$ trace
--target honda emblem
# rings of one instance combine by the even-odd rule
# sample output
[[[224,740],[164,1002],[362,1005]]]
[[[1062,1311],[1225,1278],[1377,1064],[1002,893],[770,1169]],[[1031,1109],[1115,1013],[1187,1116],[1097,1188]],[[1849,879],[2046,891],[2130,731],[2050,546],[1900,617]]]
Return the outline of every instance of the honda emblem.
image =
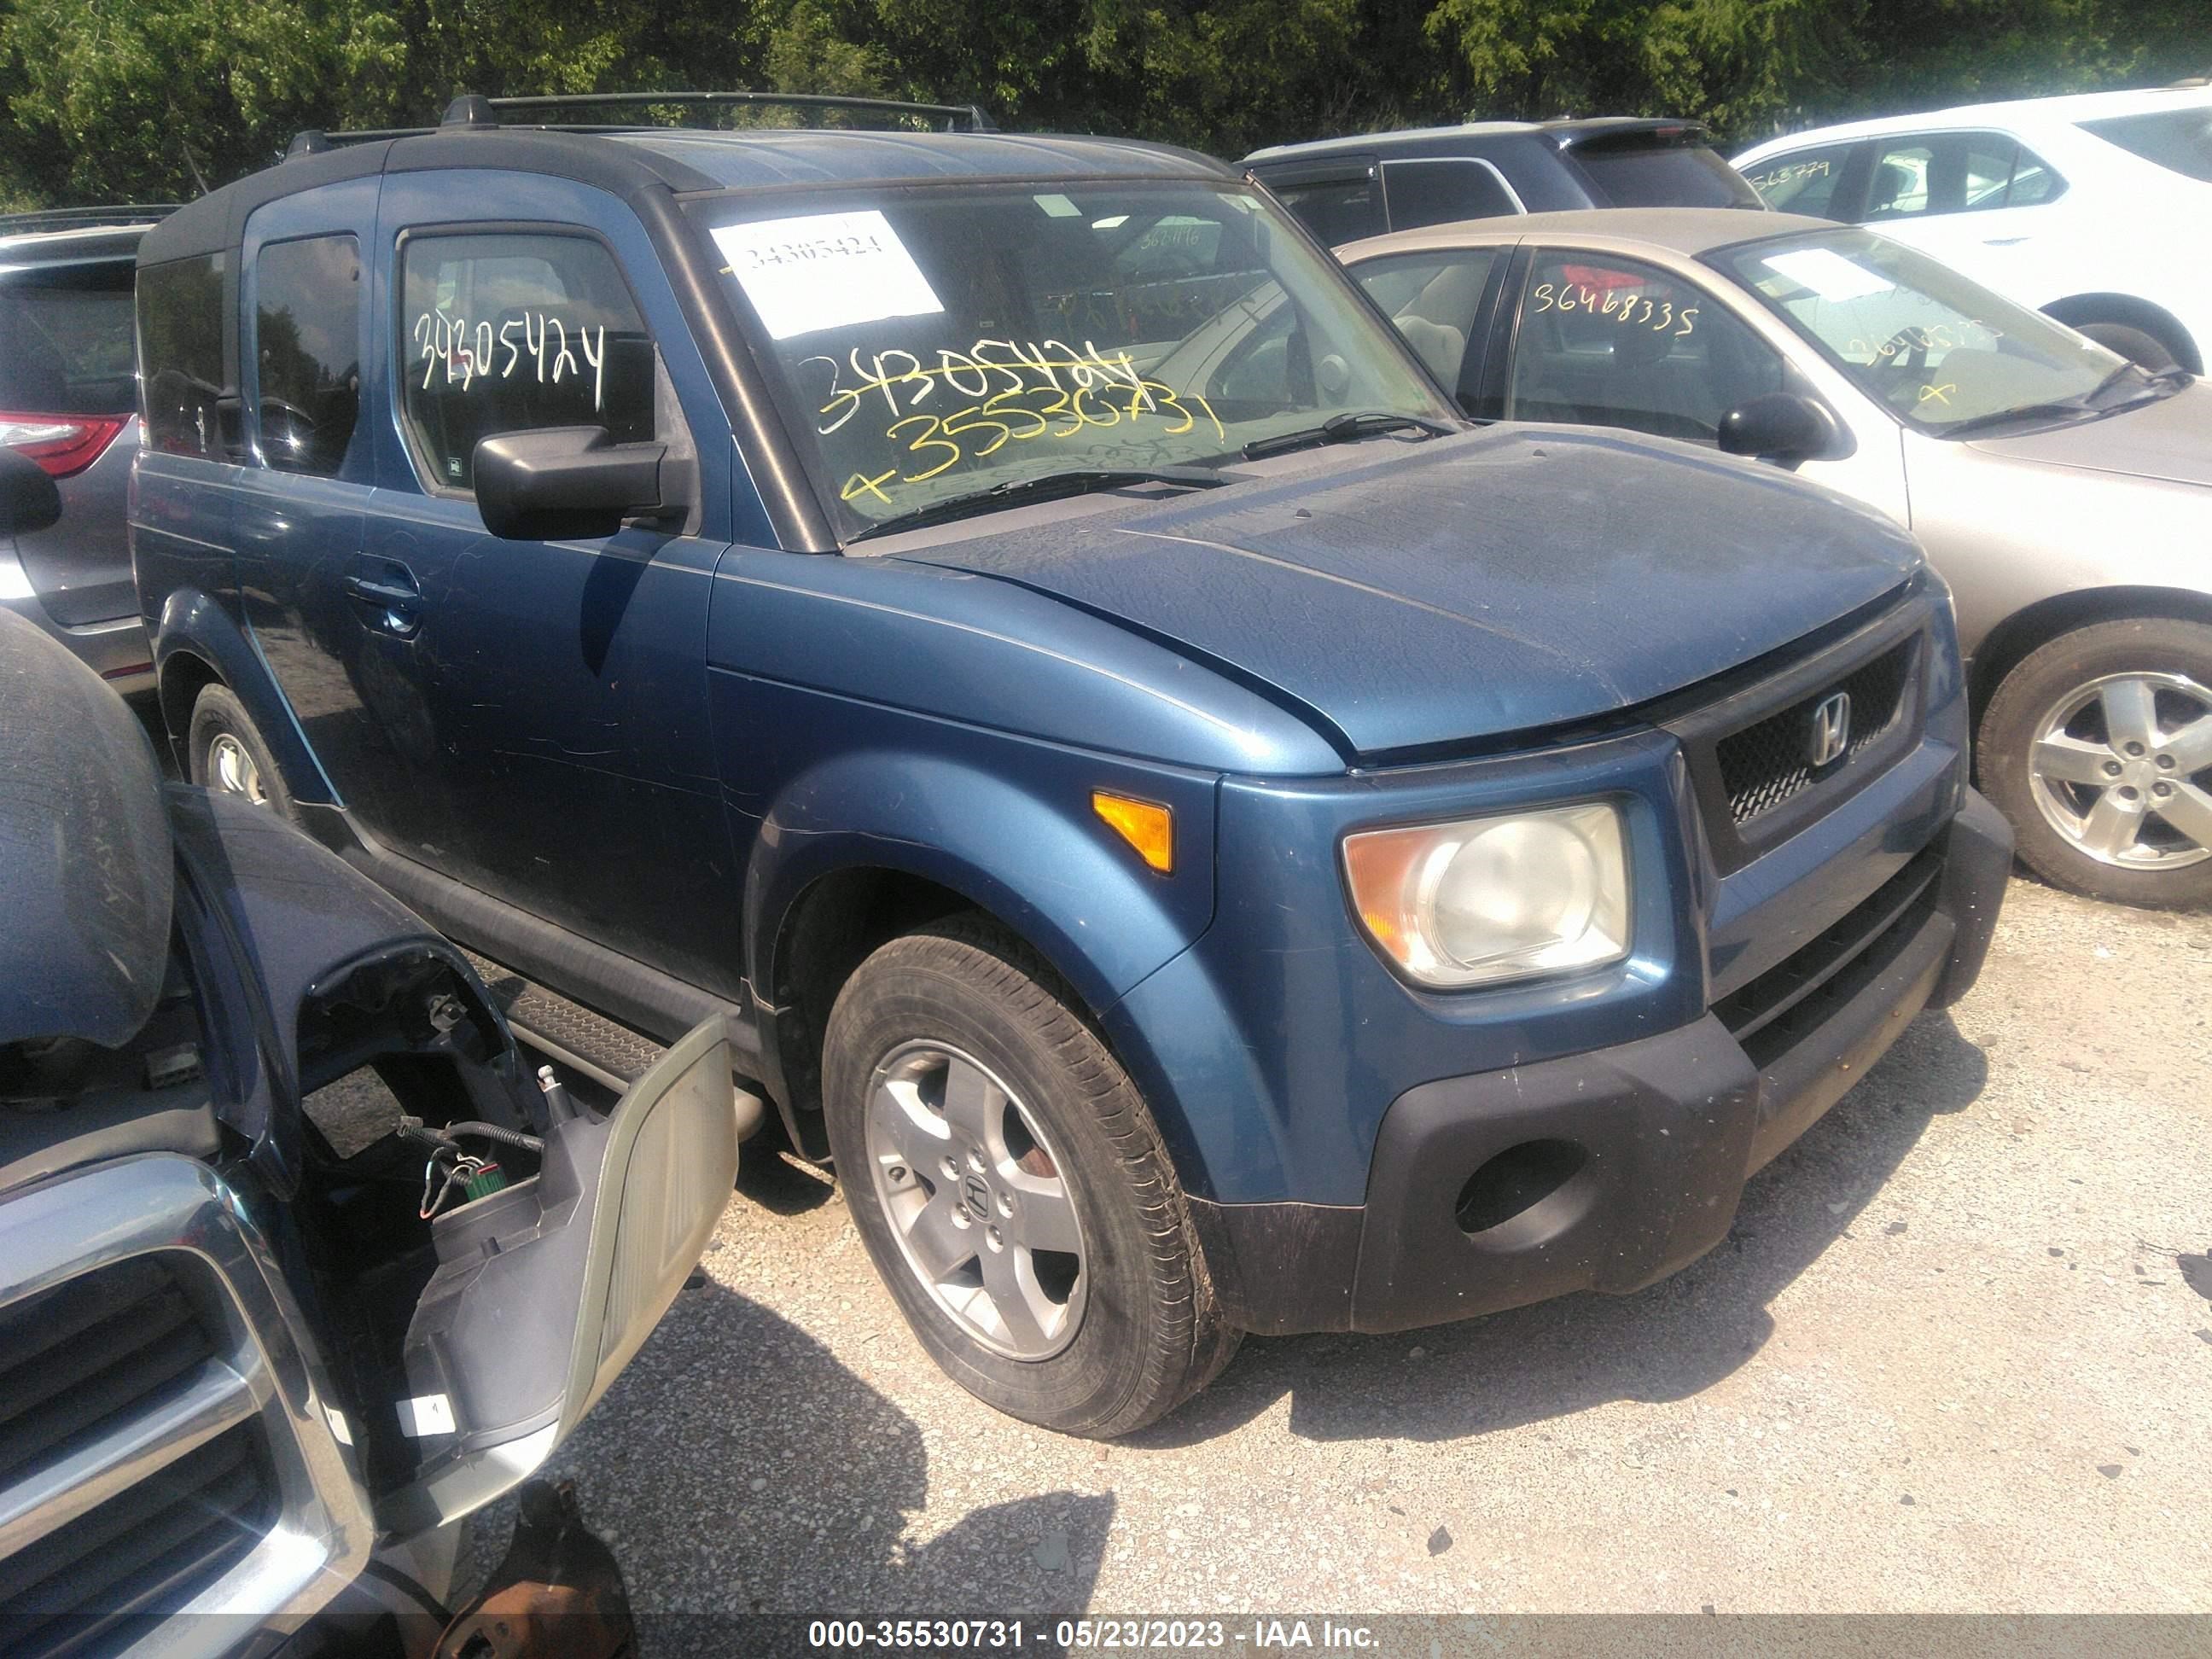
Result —
[[[1848,692],[1838,691],[1821,700],[1814,709],[1810,719],[1806,752],[1808,763],[1814,769],[1822,769],[1843,757],[1849,744],[1850,726],[1850,699]]]

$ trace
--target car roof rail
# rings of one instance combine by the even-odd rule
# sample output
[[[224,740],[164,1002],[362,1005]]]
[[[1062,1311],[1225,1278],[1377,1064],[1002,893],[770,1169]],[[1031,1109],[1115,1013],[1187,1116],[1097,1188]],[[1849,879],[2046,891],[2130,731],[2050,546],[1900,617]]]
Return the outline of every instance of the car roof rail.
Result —
[[[0,236],[94,227],[146,225],[158,222],[178,210],[179,203],[58,208],[0,214]]]
[[[501,112],[634,108],[671,105],[703,106],[779,106],[805,110],[842,110],[940,118],[946,131],[990,132],[998,128],[980,106],[927,103],[867,97],[782,92],[678,90],[490,97],[475,94],[460,94],[448,104],[439,125],[363,130],[303,130],[294,135],[281,160],[287,161],[325,153],[337,145],[403,138],[461,130],[493,130],[501,127]],[[518,124],[534,131],[550,130],[590,134],[626,133],[668,130],[649,124],[616,121],[585,124],[534,122]]]
[[[841,110],[884,114],[929,117],[945,121],[946,131],[990,131],[997,129],[977,104],[939,104],[871,97],[790,92],[675,90],[550,94],[487,98],[472,93],[456,97],[449,106],[441,124],[444,127],[497,125],[501,112],[613,110],[663,106],[783,106],[808,111]],[[626,124],[613,130],[635,130]]]

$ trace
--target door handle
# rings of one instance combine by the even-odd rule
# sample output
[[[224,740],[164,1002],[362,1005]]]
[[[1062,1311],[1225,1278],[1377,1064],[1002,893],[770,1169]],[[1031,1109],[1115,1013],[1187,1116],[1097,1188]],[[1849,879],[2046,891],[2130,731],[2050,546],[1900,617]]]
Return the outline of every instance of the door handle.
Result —
[[[350,574],[343,579],[343,587],[356,601],[380,613],[375,623],[385,630],[404,637],[412,635],[420,626],[421,589],[411,572],[404,565],[392,561],[377,561],[378,575]]]

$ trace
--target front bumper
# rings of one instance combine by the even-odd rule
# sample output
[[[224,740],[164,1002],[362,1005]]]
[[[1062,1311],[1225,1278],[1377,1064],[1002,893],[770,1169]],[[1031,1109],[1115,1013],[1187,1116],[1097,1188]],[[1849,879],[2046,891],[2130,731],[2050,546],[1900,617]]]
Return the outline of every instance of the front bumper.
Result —
[[[1726,1236],[1745,1182],[1837,1102],[1923,1008],[1947,1006],[1971,988],[1987,952],[2011,855],[2011,831],[1992,806],[1972,793],[1939,839],[1840,921],[1690,1024],[1640,1041],[1520,1067],[1426,1083],[1398,1095],[1381,1123],[1363,1206],[1195,1204],[1221,1298],[1235,1322],[1265,1334],[1316,1330],[1395,1331],[1487,1313],[1581,1289],[1631,1292],[1687,1264]]]

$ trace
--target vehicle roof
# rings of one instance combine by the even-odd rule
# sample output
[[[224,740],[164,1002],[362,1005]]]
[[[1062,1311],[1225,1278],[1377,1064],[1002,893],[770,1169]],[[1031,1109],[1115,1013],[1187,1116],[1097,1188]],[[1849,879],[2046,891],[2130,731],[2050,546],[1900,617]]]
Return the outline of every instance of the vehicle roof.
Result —
[[[1702,126],[1700,123],[1668,118],[1592,117],[1557,118],[1540,121],[1497,120],[1352,135],[1267,147],[1252,152],[1243,159],[1247,163],[1430,147],[1449,141],[1534,134],[1547,135],[1562,148],[1581,138],[1606,133]]]
[[[1638,245],[1687,257],[1697,257],[1720,247],[1797,233],[1850,228],[1823,219],[1779,212],[1753,213],[1742,209],[1672,207],[1577,210],[1496,217],[1437,225],[1364,240],[1337,249],[1339,258],[1348,264],[1381,254],[1585,237],[1614,245]]]
[[[1747,148],[1741,155],[1801,145],[1806,142],[1872,136],[1938,128],[1980,125],[2009,127],[2028,125],[2062,125],[2167,110],[2212,106],[2212,86],[2173,86],[2155,88],[2130,89],[1978,103],[1809,128]]]
[[[817,129],[734,131],[656,129],[605,135],[611,141],[653,158],[653,163],[703,175],[720,188],[968,179],[1023,179],[1109,174],[1216,179],[1231,173],[1219,161],[1177,147],[1121,138],[983,131],[925,132],[838,131]]]
[[[247,215],[265,203],[319,185],[376,173],[471,167],[547,173],[604,187],[622,197],[656,183],[680,194],[798,185],[1131,176],[1227,181],[1235,174],[1217,160],[1175,147],[1127,139],[1006,133],[758,129],[733,131],[678,128],[580,131],[546,127],[452,127],[349,143],[290,158],[187,204],[148,234],[141,255],[149,264],[234,246]]]
[[[148,227],[143,224],[98,225],[9,234],[0,225],[0,265],[13,267],[131,258]]]

